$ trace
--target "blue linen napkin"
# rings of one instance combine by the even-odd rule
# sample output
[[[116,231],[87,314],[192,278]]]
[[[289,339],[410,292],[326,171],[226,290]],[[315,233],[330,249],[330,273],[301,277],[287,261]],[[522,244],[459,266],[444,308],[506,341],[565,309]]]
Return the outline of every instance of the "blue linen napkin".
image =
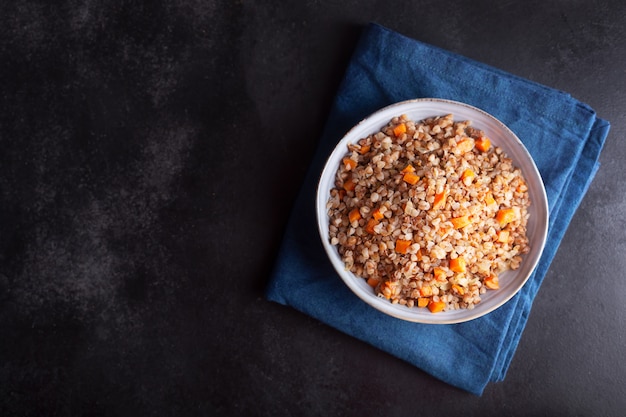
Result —
[[[466,58],[403,36],[377,24],[370,24],[364,30],[337,94],[318,148],[292,212],[266,294],[268,299],[294,308],[412,364],[445,382],[480,396],[488,383],[503,380],[528,318],[533,301],[571,219],[599,166],[598,159],[609,130],[609,123],[596,116],[594,110],[565,93],[520,78]],[[350,127],[380,108],[398,101],[426,97],[450,99],[467,103],[487,111],[510,127],[524,143],[533,157],[545,183],[549,203],[550,219],[547,242],[538,266],[522,290],[505,305],[483,317],[466,323],[447,325],[431,325],[412,323],[386,316],[360,300],[342,282],[327,259],[317,231],[314,205],[317,181],[326,159],[335,145]]]

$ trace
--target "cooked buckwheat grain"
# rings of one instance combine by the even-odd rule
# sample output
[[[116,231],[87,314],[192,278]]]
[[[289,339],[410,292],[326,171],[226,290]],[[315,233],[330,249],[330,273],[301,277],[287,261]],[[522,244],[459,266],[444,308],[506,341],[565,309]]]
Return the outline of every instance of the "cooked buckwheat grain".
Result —
[[[529,248],[526,230],[530,202],[526,183],[521,172],[499,147],[491,146],[483,132],[472,127],[470,121],[454,121],[452,115],[439,116],[416,122],[403,115],[394,118],[378,132],[349,145],[347,153],[336,174],[335,187],[331,191],[327,206],[330,222],[329,231],[331,244],[336,246],[347,269],[368,282],[379,296],[408,307],[430,307],[442,302],[445,310],[472,308],[481,301],[481,294],[498,288],[498,275],[505,270],[518,268]]]

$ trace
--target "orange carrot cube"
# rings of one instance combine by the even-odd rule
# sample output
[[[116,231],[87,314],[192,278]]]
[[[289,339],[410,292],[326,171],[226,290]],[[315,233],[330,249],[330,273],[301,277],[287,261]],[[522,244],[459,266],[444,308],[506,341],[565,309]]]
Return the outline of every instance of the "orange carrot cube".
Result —
[[[465,293],[464,288],[457,284],[453,284],[452,286],[452,290],[458,294],[462,296]]]
[[[430,301],[428,305],[428,309],[429,309],[431,313],[437,313],[443,311],[445,307],[445,303],[442,301]]]
[[[405,254],[412,243],[410,240],[405,240],[397,239],[395,245],[395,251],[401,254]]]
[[[414,185],[419,181],[420,177],[416,174],[413,172],[406,172],[403,177],[403,180],[407,183],[413,185]]]
[[[512,208],[506,208],[504,209],[500,209],[496,215],[496,219],[500,225],[502,227],[515,220],[516,220],[517,216],[516,211]]]
[[[432,208],[433,210],[437,210],[445,206],[446,201],[449,191],[446,187],[443,192],[436,194],[433,203]]]
[[[419,297],[417,301],[417,306],[421,308],[426,307],[430,301],[429,298]]]
[[[370,287],[375,288],[378,286],[379,282],[379,280],[375,278],[371,277],[367,279],[367,283]]]
[[[395,136],[398,137],[405,133],[406,133],[407,129],[405,124],[403,123],[402,123],[394,127],[393,131]]]
[[[374,234],[376,233],[374,227],[379,223],[376,219],[372,218],[370,218],[367,223],[365,227],[365,231],[370,234]]]
[[[435,280],[440,281],[445,281],[446,279],[446,273],[444,269],[439,267],[435,267],[433,270],[433,273]]]
[[[351,179],[353,178],[349,178],[344,181],[344,183],[343,188],[347,191],[352,191],[355,189],[356,185],[356,183]]]
[[[426,285],[419,289],[419,292],[422,297],[428,297],[432,296],[433,292],[432,291],[432,287],[428,285]]]
[[[456,229],[460,229],[467,226],[472,223],[467,214],[463,216],[450,219],[451,223],[452,223],[454,228]]]
[[[465,169],[461,176],[461,180],[465,185],[469,186],[472,182],[476,175],[474,171],[470,169]]]
[[[475,140],[475,147],[482,152],[486,152],[490,149],[491,145],[491,142],[489,138],[485,136],[483,136]]]
[[[459,273],[464,273],[466,270],[466,262],[464,258],[460,256],[458,257],[450,260],[449,264],[449,268],[453,271]]]
[[[355,221],[357,221],[362,217],[358,208],[354,208],[354,209],[350,211],[349,216],[349,222],[352,223]]]
[[[350,158],[346,157],[347,158],[343,158],[343,162],[346,170],[348,170],[348,171],[353,169],[357,166],[357,162],[354,160]]]

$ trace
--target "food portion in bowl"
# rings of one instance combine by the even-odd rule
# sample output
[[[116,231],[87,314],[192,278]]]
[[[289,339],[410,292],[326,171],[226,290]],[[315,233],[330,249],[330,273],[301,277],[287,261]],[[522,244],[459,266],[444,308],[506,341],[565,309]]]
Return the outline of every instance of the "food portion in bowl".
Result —
[[[347,269],[368,282],[377,295],[395,304],[428,309],[432,312],[475,308],[485,291],[498,291],[501,272],[519,268],[523,255],[530,250],[526,229],[529,216],[530,199],[527,185],[520,169],[481,130],[473,128],[470,121],[455,121],[451,113],[414,122],[404,115],[394,118],[378,132],[350,144],[335,177],[335,187],[331,189],[326,207],[329,218],[329,240],[337,249]]]

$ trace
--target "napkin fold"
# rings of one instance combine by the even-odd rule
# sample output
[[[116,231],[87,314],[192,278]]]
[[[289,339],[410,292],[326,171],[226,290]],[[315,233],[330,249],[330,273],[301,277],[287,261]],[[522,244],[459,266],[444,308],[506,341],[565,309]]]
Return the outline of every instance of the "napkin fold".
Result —
[[[566,94],[469,59],[406,37],[377,24],[370,24],[364,29],[338,91],[317,150],[292,212],[266,293],[268,300],[290,306],[327,324],[408,362],[443,381],[480,396],[488,383],[503,380],[526,324],[533,301],[572,217],[599,167],[598,159],[609,130],[609,123],[598,117],[592,108]],[[316,226],[315,197],[317,182],[325,161],[335,145],[351,127],[376,110],[398,101],[428,97],[460,101],[482,109],[499,119],[515,132],[531,153],[542,176],[548,197],[550,221],[546,246],[537,267],[521,291],[506,304],[485,316],[465,323],[448,325],[430,325],[407,322],[384,315],[359,299],[343,284],[325,255]]]

